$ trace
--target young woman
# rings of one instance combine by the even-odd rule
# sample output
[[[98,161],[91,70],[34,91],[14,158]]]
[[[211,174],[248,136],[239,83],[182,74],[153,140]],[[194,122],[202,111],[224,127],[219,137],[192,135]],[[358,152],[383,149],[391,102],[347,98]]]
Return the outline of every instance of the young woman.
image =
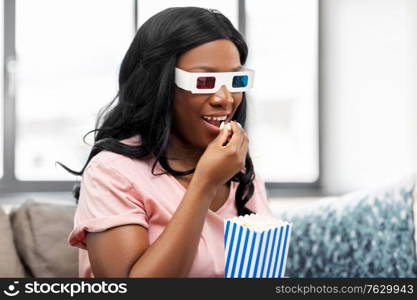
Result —
[[[247,57],[247,46],[243,38],[227,18],[217,11],[193,7],[167,9],[150,18],[138,31],[123,60],[120,70],[118,95],[100,115],[95,130],[95,142],[84,168],[79,173],[65,168],[74,174],[82,176],[81,186],[74,193],[79,200],[74,220],[74,228],[68,238],[69,244],[79,248],[79,277],[224,277],[223,221],[227,218],[253,213],[271,215],[263,183],[256,175],[248,151],[248,138],[244,130],[246,115],[245,91],[249,88],[253,79],[253,72],[243,67]]]

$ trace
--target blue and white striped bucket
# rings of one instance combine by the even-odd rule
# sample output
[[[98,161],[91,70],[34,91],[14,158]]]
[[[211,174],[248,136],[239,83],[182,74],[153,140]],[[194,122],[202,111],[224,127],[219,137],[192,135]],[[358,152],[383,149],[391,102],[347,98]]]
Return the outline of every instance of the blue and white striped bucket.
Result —
[[[256,231],[238,224],[231,219],[227,219],[224,223],[225,274],[224,277],[229,278],[280,278],[284,277],[286,261],[289,247],[292,224],[285,222],[284,225],[267,230],[261,231]]]

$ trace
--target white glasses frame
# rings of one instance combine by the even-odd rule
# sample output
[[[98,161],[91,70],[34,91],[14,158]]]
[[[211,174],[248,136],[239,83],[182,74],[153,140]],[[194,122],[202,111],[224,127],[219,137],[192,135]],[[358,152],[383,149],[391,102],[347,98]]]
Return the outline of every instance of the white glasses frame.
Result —
[[[241,70],[234,72],[190,72],[183,70],[179,68],[175,68],[175,84],[180,88],[185,90],[190,91],[194,94],[198,94],[215,93],[219,90],[221,86],[225,85],[230,92],[245,92],[253,87],[254,75],[254,70],[247,68],[242,68]],[[215,86],[211,89],[201,89],[197,88],[196,84],[198,77],[215,77]],[[234,76],[241,76],[243,75],[248,76],[248,84],[244,87],[232,87],[232,84]]]

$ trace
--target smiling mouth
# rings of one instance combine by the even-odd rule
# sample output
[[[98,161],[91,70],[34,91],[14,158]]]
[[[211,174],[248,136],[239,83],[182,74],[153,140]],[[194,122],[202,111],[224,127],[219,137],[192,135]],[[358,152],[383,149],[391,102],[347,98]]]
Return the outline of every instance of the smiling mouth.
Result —
[[[206,116],[201,117],[202,120],[209,124],[211,128],[214,127],[219,128],[223,122],[229,122],[231,118],[231,114],[227,114],[222,117],[209,117],[211,116],[205,117]]]
[[[207,120],[203,118],[201,118],[204,122],[205,120],[205,122],[217,127],[218,129],[220,126],[221,122],[222,122],[224,121],[212,120]]]

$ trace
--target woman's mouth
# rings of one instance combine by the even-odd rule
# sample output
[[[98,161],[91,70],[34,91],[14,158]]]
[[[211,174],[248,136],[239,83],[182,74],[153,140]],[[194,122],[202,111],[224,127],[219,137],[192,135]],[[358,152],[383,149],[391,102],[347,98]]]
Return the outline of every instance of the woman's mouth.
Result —
[[[219,128],[222,122],[226,121],[226,120],[228,117],[228,115],[224,115],[226,116],[212,117],[208,116],[204,116],[201,118],[205,124],[211,131],[216,132],[216,133],[220,131],[220,128]]]
[[[220,127],[220,125],[222,121],[212,120],[208,120],[202,119],[208,123],[217,127]]]
[[[206,120],[202,118],[203,123],[205,124],[208,129],[212,132],[217,133],[220,131],[220,125],[221,121],[218,121]]]

